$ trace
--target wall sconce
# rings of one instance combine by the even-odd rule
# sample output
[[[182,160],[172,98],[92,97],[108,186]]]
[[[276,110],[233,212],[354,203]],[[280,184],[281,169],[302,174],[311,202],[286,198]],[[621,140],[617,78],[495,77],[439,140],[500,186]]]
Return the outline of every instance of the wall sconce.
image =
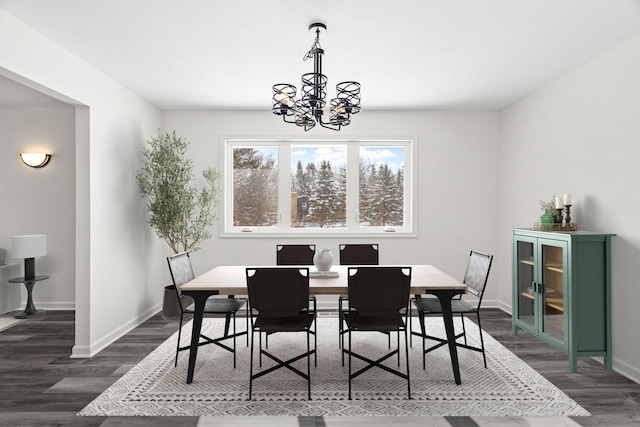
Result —
[[[45,166],[49,161],[52,155],[41,153],[20,153],[20,156],[23,163],[33,168],[40,168]]]

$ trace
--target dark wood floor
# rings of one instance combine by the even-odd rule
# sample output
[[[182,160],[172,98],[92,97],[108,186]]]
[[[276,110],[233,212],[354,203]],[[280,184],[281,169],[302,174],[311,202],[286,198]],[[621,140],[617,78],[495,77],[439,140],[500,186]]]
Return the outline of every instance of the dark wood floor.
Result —
[[[77,417],[77,413],[103,391],[176,331],[177,323],[164,321],[159,315],[154,317],[91,359],[69,359],[74,341],[74,314],[67,311],[49,311],[43,319],[26,321],[0,332],[0,426],[128,426],[149,425],[194,426],[198,424],[198,417]],[[594,415],[587,417],[573,417],[573,422],[585,426],[640,426],[640,386],[617,373],[604,371],[601,364],[589,358],[580,359],[578,373],[569,373],[567,357],[524,331],[514,337],[511,332],[511,317],[499,310],[489,309],[483,311],[482,320],[484,329]],[[332,426],[341,424],[321,417],[301,417],[296,422],[302,426]],[[491,425],[491,420],[475,420],[465,417],[450,417],[445,420],[452,425],[465,426]],[[506,420],[502,417],[500,425],[531,425],[525,420]],[[370,426],[385,425],[369,417],[361,417],[362,424]],[[549,420],[545,425],[549,427],[560,420]],[[416,424],[425,425],[429,420],[417,420]],[[355,419],[350,419],[349,425],[361,424]],[[211,422],[201,421],[201,425],[216,425]],[[256,420],[255,425],[263,425]]]

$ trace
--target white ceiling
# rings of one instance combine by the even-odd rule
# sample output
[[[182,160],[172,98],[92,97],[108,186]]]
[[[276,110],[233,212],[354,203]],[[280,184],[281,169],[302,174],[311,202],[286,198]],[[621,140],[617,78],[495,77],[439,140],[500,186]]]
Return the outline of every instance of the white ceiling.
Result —
[[[354,79],[362,84],[362,109],[499,109],[640,33],[640,0],[297,0],[55,0],[0,0],[1,8],[163,109],[270,109],[272,84],[287,82],[299,87],[301,74],[312,71],[313,62],[301,60],[315,38],[308,25],[319,20],[329,27],[319,40],[325,51],[322,70],[329,78],[328,97],[334,96],[336,83]],[[6,94],[0,83],[0,98]]]

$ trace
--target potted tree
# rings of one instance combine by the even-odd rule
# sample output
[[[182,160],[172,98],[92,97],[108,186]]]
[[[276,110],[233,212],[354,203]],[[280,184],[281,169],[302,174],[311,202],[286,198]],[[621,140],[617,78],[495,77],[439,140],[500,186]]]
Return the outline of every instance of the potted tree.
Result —
[[[148,222],[159,237],[165,240],[174,253],[185,251],[193,252],[199,249],[201,242],[211,237],[210,228],[217,218],[217,206],[220,198],[219,173],[216,168],[210,167],[203,171],[204,185],[200,190],[196,187],[192,161],[185,156],[189,144],[186,139],[177,137],[176,132],[170,133],[159,130],[158,137],[147,141],[148,146],[143,149],[143,166],[136,175],[140,193],[146,200],[149,213]],[[163,304],[163,317],[168,320],[179,318],[180,310],[175,289],[173,285],[165,287],[165,298]]]

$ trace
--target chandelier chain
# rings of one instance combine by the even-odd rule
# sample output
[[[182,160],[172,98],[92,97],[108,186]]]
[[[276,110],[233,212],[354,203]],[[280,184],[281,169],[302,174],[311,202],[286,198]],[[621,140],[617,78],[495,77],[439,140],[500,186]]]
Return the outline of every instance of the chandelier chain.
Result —
[[[314,42],[311,46],[310,50],[304,55],[303,60],[303,61],[307,61],[306,60],[314,57],[313,52],[316,49],[321,49],[321,46],[319,40],[320,34],[320,30],[316,28],[316,37]]]

